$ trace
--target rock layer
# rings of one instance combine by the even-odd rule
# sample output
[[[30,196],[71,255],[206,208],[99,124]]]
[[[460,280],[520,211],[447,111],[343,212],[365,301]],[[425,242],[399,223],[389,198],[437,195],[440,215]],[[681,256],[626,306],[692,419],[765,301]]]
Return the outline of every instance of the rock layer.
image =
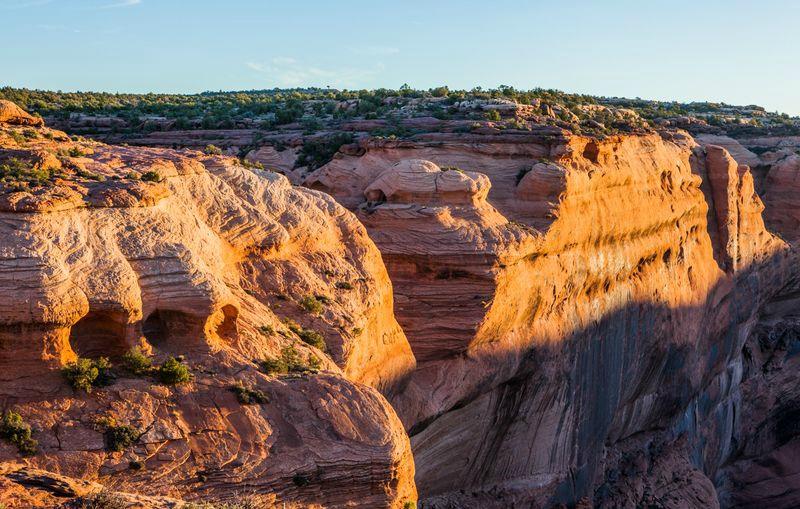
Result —
[[[61,474],[113,482],[127,490],[182,497],[229,498],[241,485],[279,498],[337,507],[361,502],[377,507],[399,507],[416,498],[408,439],[392,409],[375,388],[388,391],[415,366],[405,335],[393,319],[391,286],[379,254],[355,217],[322,193],[292,187],[283,175],[243,168],[233,159],[166,150],[111,147],[92,142],[68,142],[62,133],[42,129],[21,139],[12,124],[0,125],[0,159],[32,166],[37,153],[53,156],[53,175],[46,183],[21,186],[4,181],[0,219],[0,359],[0,398],[3,408],[13,408],[34,427],[41,451],[25,462]],[[156,361],[181,354],[195,376],[189,384],[169,388],[121,371],[117,383],[84,396],[71,390],[57,370],[77,357],[107,356],[115,363],[134,345],[154,354]],[[260,373],[253,360],[279,356],[289,346],[300,359],[319,362],[324,373],[277,378]],[[133,447],[121,452],[106,451],[100,418],[135,427],[141,434]],[[243,407],[230,390],[237,381],[266,393],[270,403]],[[316,330],[324,342],[312,347],[299,339]],[[16,457],[16,449],[2,444],[0,461]],[[139,471],[128,470],[132,461],[145,467]]]
[[[715,411],[729,420],[742,364],[741,350],[756,321],[760,306],[786,284],[788,247],[765,229],[752,175],[719,146],[702,147],[682,133],[591,139],[545,131],[517,136],[432,135],[424,142],[365,142],[362,157],[340,155],[305,181],[356,210],[383,254],[395,289],[395,310],[420,363],[403,391],[391,400],[412,435],[419,489],[432,507],[501,507],[574,503],[583,497],[613,505],[615,499],[640,504],[648,502],[646,486],[662,483],[657,499],[690,484],[684,503],[700,508],[717,504],[713,478],[731,450],[731,429],[719,423],[699,424]],[[650,455],[640,483],[616,484],[633,436],[642,444],[675,452]],[[474,187],[455,200],[440,192],[429,176],[437,166],[459,166],[471,181],[492,183]],[[682,446],[675,445],[691,418],[695,424]],[[428,169],[412,182],[409,164]]]

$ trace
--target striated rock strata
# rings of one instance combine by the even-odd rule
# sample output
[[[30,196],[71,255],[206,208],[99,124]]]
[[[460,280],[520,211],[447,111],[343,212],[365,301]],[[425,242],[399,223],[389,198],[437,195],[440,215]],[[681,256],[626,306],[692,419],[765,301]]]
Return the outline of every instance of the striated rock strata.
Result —
[[[536,507],[585,501],[608,508],[653,504],[666,507],[714,507],[729,494],[724,468],[746,429],[738,419],[745,354],[763,307],[792,279],[789,246],[766,230],[752,172],[718,145],[701,146],[682,132],[590,139],[551,129],[538,129],[529,133],[485,136],[432,134],[413,142],[378,140],[362,141],[363,156],[340,155],[306,179],[307,186],[326,191],[357,212],[384,256],[395,290],[395,311],[419,362],[416,370],[391,400],[412,437],[418,486],[428,507]]]
[[[0,462],[16,461],[54,473],[112,484],[119,490],[189,499],[229,499],[246,490],[272,495],[276,500],[339,507],[364,504],[374,507],[399,507],[416,497],[409,441],[394,411],[378,391],[388,391],[415,366],[410,348],[392,313],[392,288],[378,252],[355,217],[323,193],[292,187],[284,176],[242,167],[233,159],[159,149],[134,149],[68,139],[63,133],[42,127],[23,132],[17,121],[0,125],[0,163],[23,170],[3,180],[0,202],[0,406],[18,412],[33,428],[39,453],[21,460],[12,444],[0,444]],[[180,355],[194,378],[174,387],[116,369],[116,382],[87,394],[70,389],[58,369],[78,357],[107,357],[117,365],[123,353],[136,345],[159,361]],[[284,349],[322,371],[284,376],[264,375],[254,361],[279,357]],[[108,447],[108,422],[130,426],[137,431],[134,445],[115,452]],[[242,405],[230,388],[236,383],[266,394],[267,404]],[[319,333],[323,343],[299,340],[308,331]]]

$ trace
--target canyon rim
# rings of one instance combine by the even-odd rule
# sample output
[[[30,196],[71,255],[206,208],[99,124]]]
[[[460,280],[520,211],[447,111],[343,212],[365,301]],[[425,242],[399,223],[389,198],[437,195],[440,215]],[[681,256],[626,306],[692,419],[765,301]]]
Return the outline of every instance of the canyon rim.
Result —
[[[708,1],[622,7],[614,2],[406,2],[272,2],[199,0],[190,7],[151,0],[0,0],[0,70],[0,509],[590,509],[790,509],[800,507],[800,124],[797,94],[800,7],[783,0],[713,9]]]

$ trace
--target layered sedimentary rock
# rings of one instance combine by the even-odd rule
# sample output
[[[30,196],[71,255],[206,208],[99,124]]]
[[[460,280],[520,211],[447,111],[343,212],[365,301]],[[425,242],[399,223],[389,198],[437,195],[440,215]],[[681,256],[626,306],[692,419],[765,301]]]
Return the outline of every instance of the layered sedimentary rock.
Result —
[[[31,424],[40,452],[21,460],[12,444],[0,444],[0,462],[18,461],[59,474],[113,484],[120,490],[189,498],[229,499],[244,489],[274,496],[277,501],[298,501],[336,507],[363,503],[376,507],[398,507],[416,498],[409,441],[397,417],[378,390],[388,391],[415,366],[410,348],[392,313],[392,289],[378,251],[354,216],[324,194],[291,186],[284,176],[240,166],[235,159],[167,150],[112,147],[90,141],[71,141],[62,133],[45,128],[23,131],[16,121],[0,125],[0,160],[5,172],[0,206],[0,401]],[[107,357],[116,364],[123,353],[136,345],[159,361],[170,355],[182,357],[194,376],[190,383],[170,387],[119,370],[117,382],[88,394],[74,391],[62,378],[58,369],[77,357]],[[321,373],[274,377],[260,372],[253,361],[280,357],[287,347],[301,361],[320,365]],[[134,445],[121,451],[109,450],[102,422],[124,424],[138,431]],[[230,389],[235,382],[265,393],[269,403],[243,406]],[[324,343],[299,340],[312,330]]]
[[[741,428],[732,422],[742,367],[742,348],[758,318],[760,306],[778,292],[788,280],[787,246],[765,229],[752,175],[719,146],[701,146],[683,133],[611,138],[601,141],[543,129],[524,135],[431,135],[422,142],[366,141],[360,158],[341,154],[306,180],[307,185],[329,192],[357,212],[384,255],[395,290],[395,309],[419,362],[406,387],[391,400],[412,435],[419,490],[432,507],[481,507],[540,506],[586,498],[608,506],[655,503],[709,507],[717,504],[715,478]],[[439,186],[449,165],[463,170],[459,195]],[[629,463],[640,448],[650,449],[638,461],[638,479]]]

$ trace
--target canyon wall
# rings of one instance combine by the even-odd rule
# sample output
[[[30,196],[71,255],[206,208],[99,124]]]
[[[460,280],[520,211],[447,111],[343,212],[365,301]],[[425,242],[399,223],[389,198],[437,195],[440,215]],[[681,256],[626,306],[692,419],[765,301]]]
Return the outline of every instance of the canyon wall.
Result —
[[[11,106],[0,108],[0,159],[22,158],[35,168],[53,167],[49,186],[9,186],[0,197],[0,292],[10,297],[0,302],[0,393],[3,408],[13,408],[34,425],[41,453],[21,459],[12,447],[0,444],[0,487],[67,482],[61,475],[114,484],[126,491],[178,499],[230,498],[242,487],[302,506],[402,507],[417,499],[429,508],[582,507],[795,507],[800,503],[797,368],[800,334],[796,251],[800,163],[792,139],[740,139],[673,131],[599,138],[575,135],[554,126],[417,133],[410,140],[362,136],[293,188],[285,177],[197,151],[118,147],[69,138]],[[170,388],[121,373],[115,383],[85,396],[67,387],[57,369],[77,356],[107,355],[113,362],[135,345],[159,359],[182,354],[195,377],[191,383]],[[127,452],[106,451],[97,418],[110,417],[145,431]],[[255,360],[279,356],[289,345],[320,369],[275,377],[261,372]],[[305,172],[292,170],[297,150],[263,146],[250,154],[301,180]],[[267,392],[269,404],[241,406],[229,388],[236,382]],[[187,143],[177,131],[157,136],[159,145],[203,145],[210,134],[197,131]],[[319,331],[325,347],[301,341],[307,331]],[[254,133],[230,131],[243,145]]]
[[[542,127],[534,132],[485,136],[434,133],[411,141],[366,140],[359,156],[341,154],[306,180],[306,185],[328,192],[356,211],[382,253],[394,285],[396,314],[408,337],[419,364],[404,387],[390,398],[412,437],[419,489],[427,507],[535,507],[586,500],[609,507],[686,502],[693,507],[714,507],[727,478],[719,468],[732,458],[744,429],[737,412],[746,360],[742,353],[763,309],[793,279],[788,245],[766,230],[752,174],[719,145],[698,145],[690,136],[676,132],[593,140]]]

